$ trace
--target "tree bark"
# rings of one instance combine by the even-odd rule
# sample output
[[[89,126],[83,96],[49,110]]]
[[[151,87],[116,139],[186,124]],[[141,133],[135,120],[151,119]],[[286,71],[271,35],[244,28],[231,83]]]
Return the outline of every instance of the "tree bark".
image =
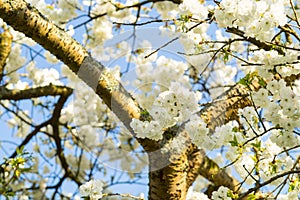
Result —
[[[187,157],[187,152],[182,153],[176,160],[162,168],[156,171],[157,164],[163,162],[168,162],[169,158],[166,155],[162,154],[161,155],[157,154],[156,155],[152,154],[149,155],[150,167],[149,165],[150,170],[149,175],[149,200],[169,199],[172,200],[185,200],[188,188],[187,181],[187,172],[189,165]]]
[[[45,96],[54,96],[67,94],[72,93],[73,89],[70,88],[65,86],[58,86],[50,84],[46,86],[33,88],[21,90],[13,89],[15,90],[10,90],[3,86],[0,87],[0,99],[3,100],[21,100],[35,98]]]
[[[4,69],[6,62],[7,59],[10,53],[12,44],[12,40],[13,38],[11,34],[7,28],[6,27],[2,27],[4,28],[4,32],[0,34],[0,82],[1,82],[3,77]]]

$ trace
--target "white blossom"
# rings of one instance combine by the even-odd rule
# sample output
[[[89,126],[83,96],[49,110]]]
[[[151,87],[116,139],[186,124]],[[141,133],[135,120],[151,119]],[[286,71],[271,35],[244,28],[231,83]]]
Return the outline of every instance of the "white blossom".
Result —
[[[199,19],[205,19],[207,18],[208,14],[207,8],[200,3],[200,1],[196,0],[183,0],[183,1],[179,6],[179,10],[181,15],[191,15]]]
[[[198,192],[193,190],[193,187],[190,187],[188,190],[186,198],[186,200],[209,200],[208,196],[206,194]]]
[[[79,190],[82,197],[88,197],[92,200],[97,200],[101,198],[102,198],[103,194],[102,195],[103,187],[103,182],[100,180],[90,180],[90,181],[80,186]]]
[[[213,192],[212,195],[212,199],[215,200],[229,200],[233,199],[229,197],[228,196],[229,189],[226,187],[222,186],[218,188],[218,190]]]

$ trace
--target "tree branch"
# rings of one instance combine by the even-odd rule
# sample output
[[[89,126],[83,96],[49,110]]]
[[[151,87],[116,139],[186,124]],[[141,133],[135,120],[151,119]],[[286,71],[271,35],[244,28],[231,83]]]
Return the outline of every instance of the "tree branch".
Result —
[[[200,150],[192,144],[191,149],[192,151],[190,155],[189,162],[189,167],[190,169],[187,176],[187,183],[190,187],[199,174],[200,175],[202,176],[213,183],[217,187],[221,186],[225,186],[234,191],[238,188],[238,181],[233,178],[234,177],[229,176],[225,169],[221,169],[218,165],[217,163],[207,157],[204,150],[200,149]]]
[[[67,34],[66,35],[65,31],[56,26],[46,19],[39,11],[29,4],[22,0],[16,0],[12,1],[8,0],[0,0],[0,16],[7,24],[11,25],[14,29],[23,33],[27,36],[31,38],[48,50],[72,69],[72,71],[77,72],[84,58],[89,55],[86,49],[85,49],[77,42]]]
[[[247,190],[247,191],[240,195],[238,199],[236,200],[243,200],[243,198],[247,196],[249,194],[258,190],[258,189],[271,183],[279,178],[283,177],[287,175],[294,174],[299,174],[300,172],[300,170],[293,170],[291,171],[287,171],[277,175],[262,183],[261,183],[254,187]]]
[[[0,87],[0,99],[3,100],[21,100],[35,98],[45,96],[51,96],[64,95],[68,95],[72,93],[73,91],[73,89],[65,86],[59,86],[50,84],[46,86],[33,88],[23,90],[19,90],[15,89],[16,90],[10,90],[3,86]]]
[[[227,32],[232,33],[241,37],[253,44],[257,46],[258,48],[263,49],[267,51],[274,49],[275,50],[280,54],[284,55],[285,54],[283,50],[277,47],[274,47],[274,45],[264,42],[257,40],[256,38],[250,37],[245,36],[245,33],[237,28],[232,27],[228,27],[226,30]]]
[[[61,164],[61,165],[65,172],[65,176],[70,178],[77,183],[78,187],[81,183],[82,184],[71,170],[64,154],[64,150],[62,145],[61,143],[61,139],[59,135],[59,119],[61,111],[63,107],[69,96],[70,95],[65,95],[67,96],[61,96],[58,101],[53,112],[53,114],[51,118],[50,123],[52,125],[53,131],[53,138],[55,142],[56,146],[57,155]]]
[[[4,27],[4,32],[0,34],[0,81],[2,81],[4,69],[6,62],[7,59],[10,53],[11,49],[13,36],[12,35],[6,27]]]

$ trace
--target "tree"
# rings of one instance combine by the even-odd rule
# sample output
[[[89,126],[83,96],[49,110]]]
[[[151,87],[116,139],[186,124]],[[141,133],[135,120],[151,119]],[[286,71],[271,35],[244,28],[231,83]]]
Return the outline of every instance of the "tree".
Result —
[[[192,0],[148,1],[53,1],[49,3],[42,1],[0,0],[0,16],[3,20],[0,57],[2,124],[7,123],[13,130],[13,136],[20,138],[14,142],[1,138],[4,159],[0,167],[1,196],[14,196],[20,199],[77,199],[79,190],[83,197],[94,199],[113,198],[142,199],[126,194],[119,194],[110,189],[113,185],[126,183],[132,186],[145,183],[145,179],[149,180],[148,199],[298,199],[300,188],[299,176],[300,110],[299,17],[299,2],[272,0],[256,1],[252,0],[211,2]],[[159,47],[151,48],[150,42],[144,41],[137,46],[137,28],[159,23],[154,26],[172,38]],[[184,63],[173,56],[161,56],[162,49],[175,41],[180,41],[183,47],[180,53],[187,59]],[[127,67],[108,68],[94,58],[116,59],[121,55],[128,61]],[[116,44],[114,48],[104,46],[113,35],[129,29],[133,30],[131,37]],[[120,79],[133,74],[135,91],[128,92],[133,88],[123,86]],[[83,34],[83,44],[79,44],[71,35]],[[40,58],[47,60],[51,68],[42,68]],[[58,61],[49,52],[62,62],[61,73],[57,71]],[[123,171],[109,167],[107,163],[118,165]],[[72,101],[69,100],[73,92],[77,93]],[[142,171],[148,169],[147,177]]]

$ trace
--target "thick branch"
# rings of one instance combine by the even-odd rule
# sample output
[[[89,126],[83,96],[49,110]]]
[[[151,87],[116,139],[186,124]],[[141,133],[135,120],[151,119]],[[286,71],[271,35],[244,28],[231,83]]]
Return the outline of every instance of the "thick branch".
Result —
[[[252,106],[252,103],[248,96],[251,88],[256,91],[260,86],[254,80],[250,88],[246,87],[240,84],[236,85],[220,96],[213,102],[200,111],[200,116],[207,124],[208,129],[209,128],[212,134],[215,128],[235,119],[238,119],[238,110],[248,106]],[[228,175],[224,169],[220,169],[217,164],[205,156],[205,151],[198,149],[194,144],[190,150],[191,152],[189,160],[189,169],[187,177],[189,185],[191,185],[199,174],[209,180],[217,186],[221,186],[222,185],[227,187],[234,191],[237,191],[238,182],[233,178]]]
[[[5,28],[3,33],[0,34],[0,81],[2,81],[4,70],[4,66],[5,68],[6,61],[10,53],[12,44],[12,39],[13,39],[12,35],[9,31],[9,30]]]
[[[0,16],[7,24],[11,25],[14,29],[23,33],[27,36],[31,38],[48,50],[72,69],[72,71],[77,72],[84,58],[88,56],[88,52],[63,30],[54,25],[41,15],[38,10],[33,7],[29,4],[22,0],[0,0]]]
[[[19,90],[15,89],[16,90],[10,90],[5,87],[4,86],[0,87],[0,99],[3,100],[21,100],[35,98],[45,96],[52,96],[63,95],[67,95],[72,93],[73,89],[69,88],[65,86],[60,86],[49,84],[51,85],[40,87],[27,89],[23,90]]]
[[[189,168],[190,168],[189,172],[187,176],[187,185],[191,186],[197,176],[200,175],[204,177],[208,180],[212,182],[215,186],[225,186],[229,188],[235,192],[238,186],[238,181],[233,178],[234,177],[229,176],[225,169],[220,169],[220,168],[217,163],[207,157],[204,151],[205,150],[198,150],[194,145],[190,147],[193,151],[189,156]]]
[[[187,190],[195,180],[198,175],[202,176],[213,183],[216,186],[225,186],[236,192],[238,186],[238,182],[228,174],[225,170],[220,168],[214,161],[207,157],[204,151],[199,149],[193,144],[192,144],[187,132],[183,129],[175,136],[181,138],[180,144],[181,148],[180,153],[169,151],[171,152],[162,153],[159,151],[149,154],[150,166],[149,178],[150,176],[149,185],[150,185],[149,192],[150,199],[185,199]]]
[[[162,199],[175,200],[185,200],[188,187],[186,180],[187,180],[187,176],[186,169],[188,169],[188,164],[187,153],[183,152],[174,162],[168,163],[169,158],[164,154],[150,154],[149,157],[150,162],[149,177],[149,200],[158,200]],[[166,162],[166,166],[161,169],[155,170],[157,164],[161,166],[162,162]]]
[[[209,127],[211,134],[215,129],[215,128],[224,124],[225,124],[230,121],[238,118],[237,113],[238,115],[238,109],[248,106],[252,105],[252,103],[248,97],[250,91],[247,87],[240,84],[237,84],[237,85],[233,87],[226,92],[214,101],[209,105],[204,108],[200,111],[200,116],[207,124],[208,129]]]

